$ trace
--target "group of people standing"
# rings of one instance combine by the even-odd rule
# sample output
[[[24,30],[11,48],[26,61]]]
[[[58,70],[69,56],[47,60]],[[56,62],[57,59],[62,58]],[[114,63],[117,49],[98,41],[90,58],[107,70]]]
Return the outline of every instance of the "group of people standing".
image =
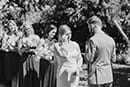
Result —
[[[11,79],[13,83],[13,81],[17,81],[17,83],[16,87],[78,87],[79,83],[79,79],[80,71],[82,71],[81,67],[83,63],[83,59],[81,53],[79,44],[76,42],[71,40],[72,34],[71,28],[67,25],[66,24],[62,25],[58,28],[53,24],[48,25],[44,30],[44,34],[43,37],[38,37],[40,36],[36,35],[34,30],[31,24],[29,23],[25,23],[22,30],[18,30],[14,25],[16,26],[16,24],[11,20],[12,21],[8,22],[12,24],[11,29],[9,26],[8,31],[4,31],[2,36],[1,34],[1,50],[5,52],[7,52],[14,51],[20,55],[20,63],[17,75],[16,74],[15,79]],[[112,64],[111,60],[115,61],[116,56],[115,51],[115,43],[113,39],[107,35],[101,30],[102,28],[102,21],[97,16],[93,16],[87,21],[90,33],[93,35],[90,39],[90,40],[86,42],[84,59],[85,61],[88,65],[88,79],[89,87],[112,87],[113,78],[112,73]],[[0,73],[0,81],[1,79],[2,73],[1,68]],[[57,33],[57,39],[56,41],[55,37]],[[6,38],[8,39],[3,39]]]

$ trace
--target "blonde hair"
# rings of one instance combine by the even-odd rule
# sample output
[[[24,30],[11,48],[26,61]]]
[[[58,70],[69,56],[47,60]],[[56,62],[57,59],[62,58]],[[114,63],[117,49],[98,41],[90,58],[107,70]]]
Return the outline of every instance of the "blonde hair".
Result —
[[[17,25],[14,20],[9,20],[8,23],[8,25],[11,23],[16,26],[17,26]]]
[[[102,22],[100,18],[96,16],[92,16],[92,17],[88,19],[87,23],[89,24],[87,25],[92,24],[96,24],[102,27]]]
[[[59,28],[59,29],[58,35],[62,35],[61,36],[66,33],[67,30],[71,31],[71,28],[67,25],[63,24],[65,25],[61,25]]]
[[[23,31],[25,35],[27,35],[27,31],[30,30],[28,31],[32,33],[30,34],[35,34],[32,24],[28,23],[26,24],[24,24],[23,27]],[[28,27],[29,27],[29,28],[28,29]]]
[[[71,29],[68,25],[64,24],[65,25],[61,25],[59,28],[58,33],[58,39],[61,40],[62,35],[64,35],[65,34],[67,30],[71,31]]]

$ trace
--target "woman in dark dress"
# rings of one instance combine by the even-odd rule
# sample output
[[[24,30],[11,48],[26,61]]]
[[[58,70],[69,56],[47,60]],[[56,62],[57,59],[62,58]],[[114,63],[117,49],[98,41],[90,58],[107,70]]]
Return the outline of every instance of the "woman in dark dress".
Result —
[[[13,87],[15,81],[15,85],[18,83],[16,83],[18,72],[19,64],[20,60],[20,56],[17,52],[18,49],[16,48],[18,47],[17,44],[18,41],[20,36],[18,34],[18,29],[16,24],[13,20],[9,20],[8,23],[8,28],[4,29],[6,28],[3,28],[3,36],[1,42],[1,57],[2,55],[1,59],[2,58],[1,60],[2,64],[1,62],[2,66],[1,64],[2,68],[2,84],[6,86],[10,86],[12,85]]]
[[[57,29],[55,25],[49,24],[51,25],[48,25],[45,29],[44,34],[45,32],[44,36],[45,35],[43,39],[41,39],[43,43],[42,47],[43,46],[42,54],[43,56],[41,57],[40,64],[40,75],[41,83],[41,87],[56,87],[56,78],[57,64],[54,58],[53,51],[54,53],[54,44],[56,40],[54,38],[57,31]]]
[[[4,68],[3,70],[3,65],[4,53],[1,48],[3,35],[4,33],[3,28],[2,21],[0,21],[0,85],[3,81],[3,72]]]
[[[25,35],[21,40],[20,53],[22,56],[21,61],[21,65],[19,74],[20,76],[19,87],[40,87],[40,81],[38,76],[38,72],[39,72],[35,66],[38,66],[39,65],[39,61],[36,61],[36,57],[37,58],[33,50],[35,50],[40,40],[39,36],[35,34],[34,35],[34,31],[33,28],[31,24],[25,24]]]

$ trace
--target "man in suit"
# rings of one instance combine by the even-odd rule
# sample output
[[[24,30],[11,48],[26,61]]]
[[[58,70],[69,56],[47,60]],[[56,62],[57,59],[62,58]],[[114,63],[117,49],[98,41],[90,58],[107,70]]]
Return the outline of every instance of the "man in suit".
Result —
[[[102,31],[102,21],[96,16],[92,16],[88,21],[89,32],[93,35],[89,40],[89,41],[86,42],[85,53],[85,59],[88,64],[88,81],[89,87],[112,87],[113,78],[112,71],[112,67],[111,63],[116,61],[115,43],[115,41],[109,36]]]

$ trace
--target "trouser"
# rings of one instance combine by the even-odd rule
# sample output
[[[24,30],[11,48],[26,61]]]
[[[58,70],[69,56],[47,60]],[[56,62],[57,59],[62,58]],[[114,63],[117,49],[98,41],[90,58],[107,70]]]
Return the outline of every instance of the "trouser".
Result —
[[[112,87],[112,83],[107,83],[103,84],[99,84],[101,85],[98,84],[94,85],[96,84],[92,85],[94,84],[89,84],[88,87]]]

